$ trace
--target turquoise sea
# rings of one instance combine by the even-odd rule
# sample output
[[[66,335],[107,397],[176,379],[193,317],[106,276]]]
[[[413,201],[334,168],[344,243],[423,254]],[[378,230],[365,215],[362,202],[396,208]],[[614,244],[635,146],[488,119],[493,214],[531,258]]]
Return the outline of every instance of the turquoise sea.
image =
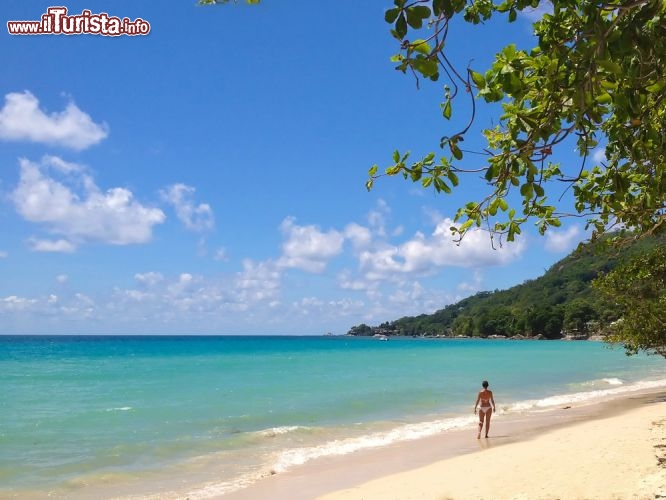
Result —
[[[622,349],[595,342],[529,341],[453,339],[395,339],[385,342],[372,338],[334,337],[272,337],[0,336],[0,497],[70,497],[101,484],[133,497],[173,492],[193,498],[204,498],[240,488],[270,474],[277,473],[319,457],[343,454],[475,425],[472,406],[481,381],[488,378],[501,414],[543,412],[568,404],[587,404],[641,390],[666,387],[666,365],[662,357],[641,355],[627,358]]]

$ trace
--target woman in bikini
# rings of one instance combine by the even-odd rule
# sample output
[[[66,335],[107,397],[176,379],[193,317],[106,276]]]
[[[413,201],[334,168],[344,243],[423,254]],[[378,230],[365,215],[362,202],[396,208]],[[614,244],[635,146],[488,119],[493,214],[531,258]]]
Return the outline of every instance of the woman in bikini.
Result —
[[[490,421],[492,413],[495,412],[495,404],[492,391],[488,390],[488,381],[483,381],[482,384],[483,389],[479,391],[474,409],[474,413],[477,414],[477,407],[478,405],[479,425],[477,439],[480,439],[485,419],[485,436],[487,439],[490,426]]]

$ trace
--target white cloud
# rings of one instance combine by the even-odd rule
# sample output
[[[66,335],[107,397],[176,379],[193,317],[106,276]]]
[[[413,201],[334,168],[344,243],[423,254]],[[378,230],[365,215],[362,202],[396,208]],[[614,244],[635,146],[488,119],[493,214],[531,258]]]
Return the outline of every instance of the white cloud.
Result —
[[[578,226],[572,226],[565,230],[559,230],[549,229],[545,234],[546,237],[545,248],[550,252],[556,253],[567,252],[573,249],[581,239],[580,234],[580,230]]]
[[[98,143],[108,136],[108,126],[104,123],[100,124],[94,123],[90,116],[82,111],[72,102],[68,103],[64,111],[57,113],[48,114],[39,108],[39,101],[32,93],[26,91],[22,93],[12,93],[6,94],[4,107],[0,110],[0,139],[17,141],[21,140],[63,146],[77,150],[81,150]]]
[[[4,259],[8,257],[9,256],[8,252],[4,251],[0,251],[0,259]]]
[[[89,297],[81,293],[76,293],[69,297],[64,298],[52,293],[41,297],[35,298],[22,297],[15,295],[0,298],[0,313],[5,314],[9,318],[11,314],[16,317],[37,319],[46,322],[41,324],[51,326],[65,319],[66,333],[71,333],[71,321],[77,321],[94,319],[96,311],[95,302]],[[43,331],[43,326],[35,331]],[[91,326],[86,323],[86,327]]]
[[[45,155],[43,158],[44,163],[48,164],[51,168],[63,174],[78,174],[85,173],[85,167],[76,163],[68,162],[58,157],[49,155]],[[83,179],[86,179],[85,174]]]
[[[351,241],[353,245],[356,249],[364,249],[370,247],[373,239],[372,232],[367,228],[355,223],[351,223],[345,228],[344,233],[345,238]]]
[[[164,277],[161,273],[157,272],[149,272],[145,273],[138,273],[134,275],[134,279],[139,283],[143,285],[148,287],[152,287],[164,281]]]
[[[202,203],[196,205],[192,199],[196,188],[179,183],[168,187],[160,192],[163,200],[173,206],[176,212],[177,217],[185,226],[188,230],[195,231],[202,231],[211,229],[215,226],[212,208],[208,204]]]
[[[70,319],[80,320],[83,319],[92,319],[96,317],[97,313],[97,307],[95,301],[90,297],[82,293],[76,293],[71,299],[66,302],[60,300],[56,301],[59,305],[58,312]]]
[[[214,260],[219,261],[228,261],[229,259],[228,257],[226,248],[222,247],[220,247],[215,251]]]
[[[79,243],[96,242],[120,245],[145,243],[152,239],[152,227],[165,221],[165,215],[161,210],[145,206],[133,199],[132,192],[124,188],[112,188],[103,193],[82,166],[68,163],[59,158],[46,156],[38,164],[25,159],[20,159],[20,182],[11,195],[17,212],[28,221],[43,224],[50,233],[60,235],[64,238],[55,242],[37,241],[33,248],[44,251],[72,251]],[[55,173],[65,174],[59,180],[52,177]]]
[[[269,299],[275,299],[281,286],[281,282],[282,274],[280,268],[273,261],[269,261],[256,263],[249,259],[245,259],[242,264],[244,269],[237,274],[234,283],[239,299],[242,303],[261,301]]]
[[[154,298],[154,294],[144,291],[129,289],[131,290],[117,290],[116,292],[117,296],[129,302],[146,302]]]
[[[386,236],[386,219],[390,213],[390,208],[384,200],[380,199],[377,202],[377,206],[376,210],[371,211],[368,215],[368,222],[371,228],[380,236]]]
[[[342,289],[351,290],[361,291],[365,291],[377,288],[377,282],[363,279],[355,278],[349,270],[344,270],[338,274],[337,279],[338,286]]]
[[[262,317],[261,324],[265,325],[269,310],[280,307],[279,295],[280,273],[272,262],[256,263],[248,260],[243,263],[244,269],[231,279],[213,279],[189,273],[181,273],[174,277],[167,277],[155,272],[139,273],[134,276],[140,286],[135,289],[116,289],[106,308],[113,314],[117,315],[122,312],[123,319],[142,323],[192,326],[199,330],[209,331],[230,318],[236,324],[251,322],[253,318]]]
[[[344,241],[344,235],[334,229],[327,232],[320,231],[318,227],[312,225],[308,226],[296,226],[294,218],[288,217],[282,223],[280,227],[285,237],[283,245],[283,254],[277,263],[282,267],[300,269],[314,273],[320,273],[324,271],[328,260],[341,253]]]
[[[69,280],[69,276],[66,274],[61,274],[56,276],[56,282],[60,284],[64,284],[65,283]]]
[[[4,298],[0,298],[0,312],[16,312],[25,311],[33,307],[38,301],[35,299],[30,299],[13,295]]]
[[[32,250],[38,252],[47,252],[70,253],[74,252],[76,250],[76,246],[72,243],[68,241],[63,239],[53,240],[42,240],[34,239],[30,241],[30,245]]]
[[[385,244],[373,250],[367,250],[360,253],[359,258],[360,267],[368,279],[380,280],[393,279],[397,275],[426,276],[445,266],[475,268],[506,264],[519,256],[524,250],[524,241],[519,239],[513,243],[497,248],[493,248],[488,234],[480,230],[469,230],[461,244],[457,245],[449,229],[455,224],[450,218],[443,218],[429,237],[417,231],[412,239],[396,246]]]

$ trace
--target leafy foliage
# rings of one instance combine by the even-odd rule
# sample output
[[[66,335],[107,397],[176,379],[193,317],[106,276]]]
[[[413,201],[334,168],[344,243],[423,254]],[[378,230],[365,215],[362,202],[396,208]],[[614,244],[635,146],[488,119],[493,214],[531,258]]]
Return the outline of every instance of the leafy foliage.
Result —
[[[615,269],[595,282],[596,288],[601,291],[603,296],[619,310],[619,318],[610,328],[610,340],[622,343],[630,354],[641,350],[652,351],[666,357],[666,246],[661,245],[649,253],[636,257],[627,263]]]
[[[440,144],[445,154],[439,158],[432,152],[413,162],[409,153],[394,152],[393,163],[380,174],[377,164],[369,170],[368,190],[379,177],[399,175],[446,194],[458,185],[460,174],[482,172],[490,190],[483,199],[471,201],[457,211],[455,220],[462,222],[451,229],[461,237],[471,226],[483,226],[512,242],[527,219],[535,219],[540,233],[560,225],[562,216],[585,216],[597,235],[618,224],[649,234],[663,230],[666,201],[666,2],[659,0],[481,0],[394,0],[394,6],[386,11],[385,20],[392,25],[391,33],[400,43],[400,53],[393,58],[399,70],[433,81],[445,79],[442,114],[448,120],[459,111],[460,99],[466,98],[468,118],[464,129],[442,136]],[[449,24],[458,19],[475,24],[503,15],[509,24],[517,20],[518,12],[551,5],[553,9],[533,24],[537,45],[523,50],[512,44],[499,50],[491,67],[483,71],[455,68],[445,53]],[[486,160],[470,168],[462,142],[473,130],[477,100],[501,104],[504,112],[497,127],[482,131],[488,147],[481,151]],[[551,161],[557,148],[574,140],[582,161],[572,170]],[[558,209],[551,201],[561,195],[562,187],[573,190],[575,205],[572,214]],[[591,153],[605,142],[605,161],[591,165]],[[520,208],[510,207],[506,199],[517,190],[522,200]]]
[[[600,241],[589,243],[554,265],[541,277],[503,291],[480,292],[457,303],[449,305],[433,314],[402,318],[373,328],[363,325],[350,329],[350,335],[370,335],[377,333],[398,335],[451,336],[466,336],[487,337],[492,335],[560,338],[562,333],[587,335],[609,331],[611,324],[627,325],[630,333],[635,325],[661,325],[660,336],[657,345],[665,346],[663,313],[666,297],[666,253],[664,249],[665,237],[640,239],[619,249]],[[646,258],[656,270],[635,280],[624,288],[623,274],[637,272]],[[626,345],[629,351],[637,351],[630,342],[631,334],[623,337],[618,329],[613,326],[611,339]],[[634,310],[645,317],[643,324],[625,314],[637,303],[643,304]],[[661,303],[646,305],[643,298],[659,295]],[[649,321],[646,311],[651,311],[657,318]],[[637,348],[642,349],[648,345],[645,339]],[[629,264],[637,259],[642,264]],[[597,281],[605,285],[595,287]],[[623,316],[629,319],[617,322]]]

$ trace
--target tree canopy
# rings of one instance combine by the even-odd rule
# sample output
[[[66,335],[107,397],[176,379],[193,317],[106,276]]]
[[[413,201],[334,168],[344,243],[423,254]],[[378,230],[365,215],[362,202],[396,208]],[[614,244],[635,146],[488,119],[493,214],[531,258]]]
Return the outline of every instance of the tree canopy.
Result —
[[[595,287],[600,290],[603,296],[618,309],[618,320],[611,324],[609,340],[623,344],[629,353],[636,353],[640,350],[651,351],[666,357],[666,268],[666,246],[662,245],[653,251],[635,258],[595,281]]]
[[[665,219],[666,193],[666,2],[659,0],[537,0],[396,0],[384,16],[401,48],[393,59],[401,71],[410,72],[420,79],[445,80],[442,113],[447,121],[457,112],[467,113],[467,125],[461,130],[448,131],[440,140],[443,156],[430,152],[413,162],[410,153],[394,152],[392,164],[382,172],[376,164],[369,171],[368,190],[379,177],[401,175],[428,188],[449,194],[464,173],[483,174],[489,186],[487,195],[460,208],[455,218],[462,224],[451,229],[462,237],[468,228],[479,225],[512,241],[524,222],[535,218],[540,232],[561,224],[561,217],[574,216],[585,217],[597,235],[619,225],[633,228],[642,234],[660,232]],[[522,10],[549,8],[533,25],[536,45],[526,49],[511,44],[499,50],[490,69],[456,68],[446,54],[448,27],[456,18],[475,25],[501,15],[511,24]],[[478,100],[501,104],[503,112],[499,125],[482,131],[487,147],[471,158],[462,144],[467,135],[479,130],[473,128]],[[581,162],[566,168],[553,160],[559,147],[574,140]],[[564,189],[572,189],[575,201],[571,211],[558,209],[556,201]],[[515,191],[520,194],[521,207],[511,207],[507,200]],[[605,146],[605,160],[595,163],[592,152]]]
[[[591,239],[620,227],[639,237],[665,233],[666,222],[666,2],[661,0],[395,0],[384,16],[401,48],[393,59],[398,69],[422,79],[445,80],[442,113],[445,120],[460,112],[468,114],[465,127],[442,135],[439,146],[445,154],[428,153],[413,162],[409,153],[394,152],[391,165],[381,173],[377,164],[369,170],[368,190],[379,177],[400,175],[440,192],[451,193],[462,174],[483,174],[489,189],[482,198],[470,201],[457,211],[452,231],[462,239],[466,231],[476,225],[512,242],[526,221],[535,219],[540,233],[560,225],[563,217],[584,217],[593,230]],[[666,355],[664,248],[655,248],[599,280],[598,287],[621,314],[609,339],[622,342],[630,354],[644,349]],[[458,68],[447,57],[447,37],[453,20],[476,24],[499,17],[513,24],[521,11],[541,8],[545,11],[533,25],[535,46],[522,49],[511,44],[499,49],[490,68]],[[461,145],[467,136],[478,132],[475,122],[477,101],[501,104],[503,113],[497,126],[482,130],[485,140],[481,162]],[[580,328],[594,313],[584,301],[572,302],[562,318],[565,327]],[[558,150],[573,143],[581,159],[576,165],[562,165],[556,162]],[[509,312],[497,308],[487,328],[514,329],[517,323],[506,324]],[[574,205],[570,211],[557,204],[564,190],[572,189]],[[521,201],[519,207],[508,204],[516,192]],[[601,147],[605,153],[602,161],[593,153]]]

